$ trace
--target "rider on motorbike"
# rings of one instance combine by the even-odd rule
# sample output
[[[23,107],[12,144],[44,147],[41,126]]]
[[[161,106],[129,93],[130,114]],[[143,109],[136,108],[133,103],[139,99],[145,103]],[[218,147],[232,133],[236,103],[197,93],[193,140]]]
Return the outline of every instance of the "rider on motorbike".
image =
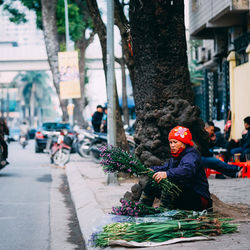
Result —
[[[27,121],[23,121],[21,125],[20,123],[20,133],[19,142],[24,149],[25,147],[28,143],[28,135],[29,127],[27,123],[25,122]]]
[[[23,121],[21,125],[20,126],[20,137],[23,136],[25,136],[26,140],[27,139],[29,128],[29,127],[26,121]]]

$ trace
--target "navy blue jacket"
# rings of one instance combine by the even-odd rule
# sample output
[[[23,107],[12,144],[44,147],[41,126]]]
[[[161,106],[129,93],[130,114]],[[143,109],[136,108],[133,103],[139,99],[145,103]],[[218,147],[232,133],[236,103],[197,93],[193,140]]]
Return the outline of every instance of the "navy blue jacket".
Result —
[[[168,179],[179,186],[182,190],[188,189],[193,191],[206,199],[210,200],[209,185],[205,173],[204,169],[201,164],[201,158],[199,153],[194,147],[187,146],[184,150],[180,155],[180,156],[176,158],[172,157],[169,161],[162,166],[155,166],[151,167],[155,172],[166,171]]]
[[[244,150],[248,148],[250,148],[250,128],[247,129],[248,131],[246,134],[242,135],[242,138],[240,142],[241,142],[242,147]]]

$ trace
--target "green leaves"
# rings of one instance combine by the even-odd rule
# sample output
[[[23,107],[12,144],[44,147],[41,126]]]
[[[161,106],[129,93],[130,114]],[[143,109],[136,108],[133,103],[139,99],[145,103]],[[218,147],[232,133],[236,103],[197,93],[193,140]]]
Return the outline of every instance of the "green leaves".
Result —
[[[40,107],[44,106],[48,107],[51,103],[51,98],[53,91],[50,86],[47,85],[48,76],[45,72],[41,71],[29,71],[27,72],[18,74],[14,79],[11,84],[13,85],[17,85],[18,88],[21,93],[21,96],[27,106],[30,104],[31,93],[32,91],[32,86],[35,85],[34,87],[35,91],[35,97],[37,102]]]
[[[68,5],[69,25],[69,31],[71,39],[75,42],[76,42],[81,39],[84,34],[83,33],[88,27],[88,23],[85,21],[83,16],[82,11],[76,4],[71,1],[68,1]],[[65,36],[65,15],[64,0],[58,0],[57,7],[57,27],[59,35]]]
[[[17,9],[16,8],[11,6],[11,4],[5,4],[3,8],[4,10],[9,12],[10,15],[9,20],[14,23],[18,24],[22,23],[26,23],[27,21],[25,14],[21,12]],[[2,2],[3,4],[3,1]]]
[[[93,30],[93,25],[92,21],[87,13],[87,7],[85,1],[82,1],[81,5],[84,9],[80,8],[73,0],[68,0],[69,27],[69,31],[71,39],[75,42],[79,41],[85,34],[85,30],[89,28],[89,29]],[[26,23],[28,21],[24,12],[21,12],[15,5],[16,0],[11,1],[10,3],[5,0],[0,0],[0,5],[4,5],[4,10],[8,12],[10,16],[9,20],[14,23],[18,24],[22,23]],[[64,0],[58,0],[57,5],[57,25],[58,33],[61,38],[61,42],[65,40],[65,13]],[[42,8],[40,0],[20,0],[22,4],[30,10],[35,11],[36,15],[36,23],[38,28],[42,30]]]

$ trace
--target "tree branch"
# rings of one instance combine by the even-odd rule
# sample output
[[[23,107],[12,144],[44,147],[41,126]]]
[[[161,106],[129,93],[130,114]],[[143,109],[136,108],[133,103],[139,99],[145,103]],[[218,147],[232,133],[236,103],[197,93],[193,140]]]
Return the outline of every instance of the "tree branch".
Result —
[[[130,52],[128,45],[129,33],[129,22],[126,17],[124,13],[123,6],[120,2],[119,0],[114,0],[114,11],[115,25],[119,28],[122,42],[122,47],[126,64],[130,73],[130,77],[133,84],[134,70],[134,62],[133,57]]]
[[[86,0],[86,2],[88,7],[89,13],[93,21],[94,25],[94,30],[97,34],[99,38],[102,49],[102,53],[103,59],[102,57],[103,62],[105,77],[106,78],[107,67],[106,60],[107,51],[106,42],[106,27],[101,17],[98,6],[96,0]]]
[[[92,31],[90,34],[90,35],[86,42],[87,42],[86,47],[87,47],[93,42],[95,34],[96,34],[96,31]]]

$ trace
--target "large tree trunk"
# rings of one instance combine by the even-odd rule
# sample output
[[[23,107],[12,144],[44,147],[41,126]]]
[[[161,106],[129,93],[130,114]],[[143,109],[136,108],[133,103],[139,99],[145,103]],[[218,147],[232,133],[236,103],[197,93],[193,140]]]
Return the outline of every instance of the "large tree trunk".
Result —
[[[144,164],[148,166],[153,165],[161,165],[169,156],[168,133],[175,125],[181,125],[189,127],[197,144],[202,145],[207,142],[206,134],[203,128],[204,124],[199,117],[199,108],[192,106],[193,100],[192,88],[190,82],[186,55],[187,49],[185,36],[184,15],[184,5],[183,0],[167,1],[169,0],[157,1],[152,0],[146,1],[130,0],[130,23],[133,46],[134,62],[134,93],[137,121],[135,138],[137,145],[136,153]]]
[[[106,81],[107,79],[107,68],[106,59],[107,55],[106,36],[106,27],[102,20],[98,7],[96,0],[86,0],[89,11],[89,13],[93,21],[94,25],[94,29],[95,31],[98,35],[100,42],[102,50],[102,54],[103,58],[102,57],[104,70]],[[116,113],[116,122],[117,122],[116,126],[116,130],[117,146],[121,147],[124,149],[128,149],[128,145],[125,133],[123,126],[121,115],[119,108],[118,98],[117,91],[116,92],[116,108],[117,106]]]
[[[78,48],[80,53],[79,62],[80,81],[81,97],[82,98],[73,99],[75,107],[74,108],[74,121],[76,121],[78,125],[83,126],[84,126],[84,123],[83,110],[85,107],[85,55],[87,44],[86,46],[86,41],[85,36],[84,36],[81,41],[78,42],[77,45]]]
[[[57,30],[56,15],[56,10],[57,0],[43,0],[41,1],[42,5],[42,19],[44,35],[48,59],[53,78],[53,82],[59,99],[60,105],[63,115],[62,119],[65,121],[68,120],[67,105],[67,101],[61,100],[60,97],[60,90],[59,85],[60,81],[58,65],[58,61],[59,43]]]
[[[78,125],[84,127],[88,126],[88,124],[85,120],[83,116],[83,111],[86,105],[86,101],[85,96],[86,98],[85,91],[85,56],[87,47],[92,43],[94,38],[95,32],[91,33],[89,38],[87,40],[85,36],[85,32],[84,30],[82,39],[76,44],[78,49],[79,49],[80,54],[79,61],[80,83],[81,93],[81,98],[75,99],[74,100],[74,106],[75,104],[74,111],[74,121],[76,121]]]

